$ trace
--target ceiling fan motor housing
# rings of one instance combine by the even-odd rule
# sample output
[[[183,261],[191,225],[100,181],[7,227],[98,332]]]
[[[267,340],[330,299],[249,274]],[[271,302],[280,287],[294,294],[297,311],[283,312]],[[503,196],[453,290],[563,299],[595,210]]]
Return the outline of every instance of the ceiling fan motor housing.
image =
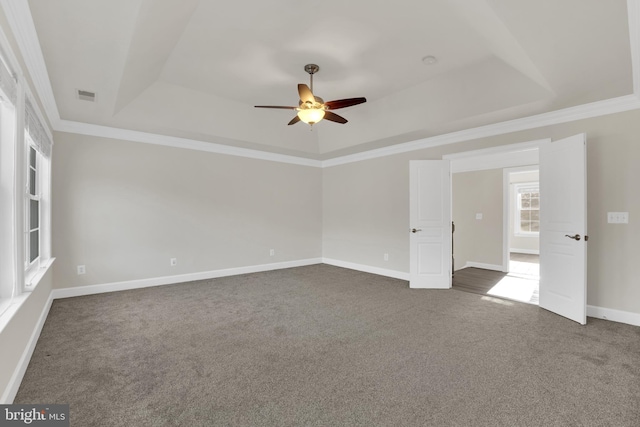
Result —
[[[309,64],[305,65],[304,69],[307,73],[312,75],[319,71],[319,66],[315,64]]]

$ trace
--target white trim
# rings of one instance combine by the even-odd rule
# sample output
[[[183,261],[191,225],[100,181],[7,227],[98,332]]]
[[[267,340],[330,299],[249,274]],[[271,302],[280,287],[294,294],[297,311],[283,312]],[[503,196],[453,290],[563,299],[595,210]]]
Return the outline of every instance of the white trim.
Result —
[[[50,294],[32,333],[19,361],[14,370],[7,387],[4,391],[0,400],[0,404],[12,404],[17,393],[34,351],[47,317],[53,301],[52,292]]]
[[[14,78],[16,78],[16,84],[18,84],[18,80],[22,80],[22,76],[17,76],[20,72],[20,68],[19,63],[8,39],[3,28],[0,26],[0,55],[2,55],[5,62],[10,72],[14,74]],[[4,0],[0,0],[0,5],[4,5]],[[17,96],[17,88],[16,90],[16,98]]]
[[[502,271],[508,271],[510,258],[509,254],[510,240],[510,205],[511,201],[510,188],[510,174],[513,169],[505,168],[503,170],[503,192],[502,196],[503,202],[503,219],[502,228],[503,232],[502,239]]]
[[[407,272],[403,272],[395,270],[391,270],[360,264],[344,261],[328,258],[322,258],[322,263],[329,265],[335,266],[378,275],[402,280],[409,281],[410,279],[410,274]]]
[[[6,326],[10,323],[14,316],[20,309],[25,302],[36,288],[39,282],[50,269],[56,258],[51,258],[44,263],[32,279],[33,283],[28,289],[26,289],[2,304],[2,311],[0,311],[0,332],[2,332]]]
[[[535,165],[539,163],[538,149],[541,144],[552,141],[549,138],[537,140],[492,147],[485,149],[475,150],[441,156],[443,159],[451,161],[451,172],[456,173],[474,171],[497,169],[520,167]]]
[[[587,305],[587,317],[599,318],[605,320],[628,324],[636,326],[640,326],[640,313],[636,313],[612,309],[602,307],[594,306]]]
[[[442,159],[454,161],[455,160],[473,158],[473,160],[479,159],[492,155],[506,154],[539,149],[540,144],[551,141],[550,138],[544,138],[542,139],[534,140],[530,141],[490,147],[486,148],[466,151],[444,155],[443,154]]]
[[[52,290],[53,299],[57,299],[89,295],[150,287],[217,278],[243,274],[253,273],[311,265],[323,263],[321,258],[309,259],[267,264],[233,268],[178,275],[135,280],[93,285],[73,287]]]
[[[169,146],[210,152],[314,167],[325,168],[404,153],[486,137],[494,136],[578,120],[626,111],[640,108],[640,100],[633,95],[621,97],[514,120],[474,128],[368,151],[321,161],[302,157],[279,154],[190,139],[122,129],[111,127],[64,120],[58,120],[53,127],[57,131]],[[520,160],[520,164],[526,164],[529,160]]]
[[[496,271],[505,272],[506,272],[502,265],[492,264],[483,263],[468,261],[463,268],[468,268],[470,267]]]
[[[539,255],[539,250],[531,249],[524,249],[513,248],[509,249],[510,254],[511,253],[530,254],[535,255]]]
[[[433,147],[552,125],[616,113],[640,108],[640,101],[638,97],[640,89],[640,29],[640,0],[627,0],[628,17],[631,51],[634,94],[619,97],[526,117],[460,131],[355,154],[322,161],[293,156],[284,156],[256,150],[238,149],[228,146],[223,149],[217,144],[212,144],[201,141],[167,137],[145,133],[138,133],[146,136],[144,142],[166,145],[177,143],[179,147],[239,156],[319,167],[329,167]],[[35,28],[27,1],[0,0],[18,45],[51,124],[54,130],[72,132],[68,123],[62,124]],[[110,134],[119,134],[121,130],[98,125],[102,130],[113,129]],[[115,137],[101,134],[96,136]]]
[[[451,162],[451,173],[496,169],[503,169],[503,214],[502,265],[497,271],[507,272],[509,264],[509,238],[510,234],[509,223],[509,206],[510,201],[509,192],[509,174],[513,172],[533,170],[539,163],[539,148],[541,144],[551,143],[550,137],[536,140],[456,153],[442,156],[442,158]]]
[[[461,142],[542,127],[595,117],[627,111],[640,108],[640,99],[633,94],[549,112],[518,119],[492,124],[428,138],[383,148],[331,159],[322,162],[322,167],[330,167],[381,157]]]
[[[65,120],[60,120],[56,129],[57,131],[85,135],[153,144],[178,148],[188,149],[256,159],[306,166],[321,167],[322,161],[294,156],[273,153],[257,150],[242,148],[221,144],[163,135],[104,126]]]
[[[27,1],[5,0],[0,0],[0,4],[3,8],[15,39],[21,53],[38,95],[44,107],[50,123],[55,130],[60,118],[46,66],[33,20]]]
[[[640,97],[640,1],[636,0],[627,0],[628,25],[630,40],[630,48],[632,68],[633,90],[636,96]]]

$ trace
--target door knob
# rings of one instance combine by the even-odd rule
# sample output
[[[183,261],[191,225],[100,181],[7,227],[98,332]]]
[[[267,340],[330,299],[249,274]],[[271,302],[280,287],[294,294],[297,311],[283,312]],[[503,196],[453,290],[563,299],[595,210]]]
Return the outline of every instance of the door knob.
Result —
[[[577,241],[581,240],[581,236],[579,234],[575,234],[574,236],[569,235],[565,235],[565,237],[567,237],[573,239]]]
[[[414,228],[410,231],[413,233],[416,233],[421,231],[423,230],[419,229]]]

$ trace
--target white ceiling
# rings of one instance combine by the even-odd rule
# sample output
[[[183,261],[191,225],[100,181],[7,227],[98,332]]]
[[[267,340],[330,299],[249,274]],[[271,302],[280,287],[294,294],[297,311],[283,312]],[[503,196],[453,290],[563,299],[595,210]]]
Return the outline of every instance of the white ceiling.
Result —
[[[632,62],[626,0],[330,0],[319,2],[295,0],[251,0],[232,2],[204,0],[28,0],[59,115],[64,120],[121,128],[317,159],[324,159],[627,95],[633,93]],[[303,66],[315,62],[321,69],[314,79],[314,92],[326,100],[365,96],[369,102],[337,112],[350,121],[345,125],[324,121],[312,127],[302,123],[287,127],[294,111],[255,109],[254,105],[297,105],[297,83],[309,83]],[[77,99],[77,88],[98,93],[95,104]],[[433,65],[423,65],[422,57],[433,55],[439,60]]]

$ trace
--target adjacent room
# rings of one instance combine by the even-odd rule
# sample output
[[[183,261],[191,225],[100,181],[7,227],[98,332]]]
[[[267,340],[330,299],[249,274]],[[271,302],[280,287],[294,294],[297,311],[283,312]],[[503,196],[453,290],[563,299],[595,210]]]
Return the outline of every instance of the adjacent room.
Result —
[[[453,174],[452,187],[454,232],[453,237],[453,288],[477,294],[494,296],[537,305],[539,301],[540,257],[539,243],[540,213],[539,166],[535,165],[474,171],[460,170]]]
[[[640,425],[640,288],[636,266],[640,256],[640,191],[640,0],[434,0],[294,2],[290,0],[227,2],[204,0],[0,0],[0,405],[0,423],[56,409],[71,426],[409,426]]]

